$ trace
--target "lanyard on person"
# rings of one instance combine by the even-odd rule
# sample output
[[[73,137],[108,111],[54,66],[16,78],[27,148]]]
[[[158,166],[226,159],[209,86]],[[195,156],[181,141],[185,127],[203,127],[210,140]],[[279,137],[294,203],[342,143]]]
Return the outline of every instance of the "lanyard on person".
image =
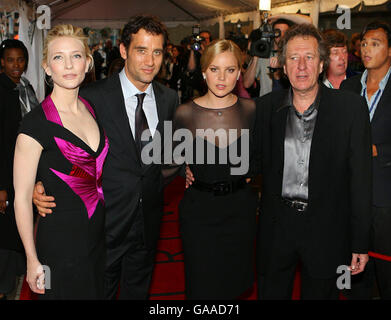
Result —
[[[380,95],[381,91],[381,89],[379,88],[376,95],[374,100],[371,105],[369,109],[369,113],[370,115],[374,107],[375,106],[378,99]],[[366,87],[363,92],[363,97],[367,96],[366,93]]]
[[[324,84],[329,87],[329,88],[334,89],[334,88],[330,81],[326,78]]]

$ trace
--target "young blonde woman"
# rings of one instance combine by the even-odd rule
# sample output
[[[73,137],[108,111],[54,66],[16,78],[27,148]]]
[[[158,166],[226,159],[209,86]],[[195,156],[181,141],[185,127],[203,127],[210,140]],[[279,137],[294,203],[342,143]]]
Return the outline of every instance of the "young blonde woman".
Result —
[[[32,291],[39,294],[42,299],[103,299],[103,277],[105,265],[104,208],[104,200],[101,183],[102,167],[108,151],[108,141],[102,128],[97,121],[94,110],[87,101],[78,96],[79,87],[92,65],[92,58],[82,29],[69,25],[59,25],[50,30],[45,42],[42,66],[53,82],[53,93],[23,119],[16,145],[14,164],[15,212],[18,229],[25,249],[27,260],[27,281]],[[32,205],[31,200],[36,179],[43,182],[47,192],[55,197],[56,205],[52,215],[38,221],[35,242],[34,238]]]
[[[208,91],[205,95],[178,107],[175,116],[175,129],[188,129],[192,133],[193,155],[189,156],[187,148],[184,153],[195,180],[187,190],[179,206],[181,237],[182,235],[185,264],[185,286],[187,299],[237,299],[254,283],[254,243],[256,228],[256,218],[257,196],[248,184],[248,179],[256,173],[255,149],[255,105],[254,100],[239,98],[232,92],[240,76],[241,62],[241,52],[238,46],[229,40],[218,40],[211,43],[206,49],[201,58],[201,67]],[[204,135],[209,130],[212,134]],[[214,134],[220,138],[216,140]]]

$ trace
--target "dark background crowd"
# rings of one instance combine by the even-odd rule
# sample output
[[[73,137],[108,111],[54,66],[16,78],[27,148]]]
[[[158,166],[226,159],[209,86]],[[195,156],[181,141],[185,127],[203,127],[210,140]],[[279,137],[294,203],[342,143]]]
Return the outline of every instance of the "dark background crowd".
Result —
[[[161,70],[156,79],[168,87],[174,89],[178,94],[182,103],[206,93],[207,88],[201,74],[200,60],[205,47],[213,40],[210,30],[200,30],[198,40],[195,35],[187,36],[178,45],[168,42]],[[234,41],[242,51],[242,75],[234,92],[241,97],[248,98],[255,98],[268,92],[269,89],[260,90],[262,77],[269,77],[272,82],[272,91],[287,87],[288,82],[281,68],[271,68],[272,57],[278,49],[278,43],[285,30],[293,25],[292,21],[284,19],[277,19],[272,24],[273,30],[279,29],[281,35],[272,40],[274,48],[271,52],[271,60],[267,64],[268,74],[264,75],[259,72],[250,77],[250,82],[246,76],[246,72],[254,57],[250,51],[251,43],[259,38],[258,30],[253,31],[248,38],[244,34],[231,32],[226,39]],[[121,71],[124,65],[124,61],[121,57],[119,49],[119,41],[114,45],[110,39],[103,42],[92,44],[91,49],[94,60],[94,70],[86,78],[85,83],[109,77]],[[345,71],[348,76],[361,73],[365,70],[360,55],[360,33],[353,33],[348,40],[347,34],[340,30],[328,29],[322,32],[330,44],[329,49],[334,46],[344,48],[346,52],[342,58],[346,60],[346,66]],[[327,71],[326,69],[321,76],[321,81],[326,77]]]

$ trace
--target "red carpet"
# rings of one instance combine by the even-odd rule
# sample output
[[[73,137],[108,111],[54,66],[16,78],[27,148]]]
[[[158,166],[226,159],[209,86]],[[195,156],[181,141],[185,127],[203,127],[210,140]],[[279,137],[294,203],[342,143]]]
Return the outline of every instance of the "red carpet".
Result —
[[[184,180],[181,178],[176,178],[165,190],[165,199],[164,216],[161,227],[161,232],[158,247],[158,252],[156,258],[156,264],[153,276],[150,292],[150,299],[163,300],[180,300],[185,299],[184,290],[185,286],[184,281],[184,267],[182,249],[179,230],[178,219],[178,206],[179,202],[183,196],[184,188]],[[247,300],[255,300],[257,297],[257,290],[255,280],[254,286],[247,292],[243,295],[242,299]],[[296,300],[300,298],[300,289],[299,291],[300,278],[298,272],[295,282],[295,288],[292,299]]]
[[[165,201],[164,214],[162,222],[161,229],[156,258],[156,263],[152,279],[150,291],[150,300],[181,300],[185,299],[184,291],[185,287],[184,282],[184,267],[182,247],[179,230],[178,217],[178,206],[179,202],[183,196],[184,188],[184,181],[181,177],[173,181],[165,190]]]
[[[165,190],[165,201],[164,214],[161,227],[160,239],[158,245],[158,249],[156,257],[156,263],[152,279],[150,291],[150,300],[185,300],[184,267],[182,247],[180,237],[178,219],[178,205],[183,195],[184,189],[184,180],[181,178],[176,178]],[[28,284],[24,281],[20,297],[20,300],[33,300],[37,298],[33,295],[29,289]],[[297,273],[292,299],[296,300],[300,298],[300,274]],[[255,300],[257,296],[256,293],[256,285],[255,282],[253,288],[247,292],[243,299],[246,300]]]

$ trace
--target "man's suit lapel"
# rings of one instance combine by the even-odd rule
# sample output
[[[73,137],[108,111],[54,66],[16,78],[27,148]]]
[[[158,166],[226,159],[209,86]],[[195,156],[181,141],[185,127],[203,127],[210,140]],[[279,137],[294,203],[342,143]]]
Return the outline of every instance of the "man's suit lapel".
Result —
[[[359,77],[357,77],[357,79],[355,83],[355,92],[356,92],[360,95],[361,95],[362,87],[361,80],[361,76]]]
[[[329,153],[330,140],[332,137],[332,126],[333,120],[331,117],[331,107],[332,101],[327,100],[324,98],[327,90],[334,90],[327,88],[321,84],[319,90],[321,90],[320,104],[319,104],[317,117],[314,130],[310,150],[308,191],[309,189],[308,200],[311,201],[317,194],[317,188],[323,179],[325,167]]]
[[[361,75],[355,77],[353,82],[352,83],[353,91],[360,95],[361,95],[362,88],[361,79]]]
[[[109,82],[104,95],[106,101],[105,105],[110,106],[110,110],[106,114],[112,117],[113,121],[117,127],[119,135],[123,141],[124,145],[128,147],[131,154],[135,161],[140,162],[138,155],[137,149],[133,135],[130,126],[128,117],[126,111],[125,103],[121,85],[118,74],[107,81]]]
[[[276,167],[277,173],[279,178],[276,192],[277,194],[281,195],[283,174],[284,164],[284,152],[285,138],[286,124],[289,108],[287,107],[280,109],[282,101],[279,96],[279,99],[275,99],[273,103],[274,110],[274,115],[272,118],[272,136],[271,147],[273,151],[272,159],[278,159],[278,163],[276,163]]]
[[[383,111],[385,108],[389,108],[390,106],[388,105],[391,100],[391,75],[388,81],[377,106],[373,117],[371,123],[372,121],[372,124],[376,122],[376,120],[380,117],[383,112]]]
[[[167,115],[166,98],[163,91],[154,80],[152,83],[153,87],[156,104],[158,116],[159,121],[156,129],[162,136],[163,132],[164,120],[168,119],[167,118]]]

